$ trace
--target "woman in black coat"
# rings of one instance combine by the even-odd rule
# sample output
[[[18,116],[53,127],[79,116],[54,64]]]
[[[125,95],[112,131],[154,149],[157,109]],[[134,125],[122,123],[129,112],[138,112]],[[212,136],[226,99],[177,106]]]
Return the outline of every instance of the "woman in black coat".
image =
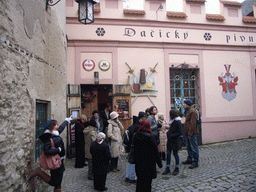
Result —
[[[101,132],[97,134],[96,139],[91,145],[90,148],[90,152],[92,156],[92,169],[94,180],[94,189],[99,191],[103,191],[107,190],[107,187],[105,187],[106,179],[107,174],[109,169],[109,161],[111,160],[111,156],[109,146],[104,140],[106,137],[104,133]]]
[[[83,168],[85,164],[85,142],[83,130],[88,126],[87,119],[88,118],[84,115],[81,115],[81,116],[77,121],[75,125],[75,143],[76,155],[75,168]]]
[[[170,127],[169,131],[167,133],[167,157],[166,168],[164,172],[161,174],[165,175],[169,173],[170,173],[171,152],[172,151],[175,158],[175,161],[176,165],[172,175],[177,175],[179,171],[179,160],[178,151],[180,148],[180,137],[182,134],[182,129],[181,118],[180,118],[177,110],[170,110],[169,114],[170,114],[170,123],[169,127]]]
[[[152,134],[150,122],[147,120],[142,120],[140,126],[138,130],[134,135],[133,138],[134,149],[135,169],[137,177],[137,181],[136,190],[138,192],[151,192],[151,188],[152,180],[153,179],[157,177],[156,168],[156,163],[160,168],[162,167],[162,163],[160,158],[156,141]]]
[[[58,124],[57,120],[53,120],[51,119],[46,122],[45,126],[45,130],[44,134],[39,137],[39,138],[44,144],[43,148],[45,155],[54,155],[59,154],[60,157],[62,161],[61,167],[53,170],[50,170],[50,176],[39,168],[30,176],[30,180],[36,176],[39,176],[42,180],[55,187],[54,190],[56,192],[61,192],[61,185],[63,177],[63,174],[65,170],[64,164],[63,162],[65,154],[65,150],[64,143],[61,137],[60,138],[60,133],[64,130],[67,125],[72,120],[71,116],[70,118],[66,118],[64,122],[58,128]],[[55,147],[55,149],[51,148],[51,139],[53,140]]]

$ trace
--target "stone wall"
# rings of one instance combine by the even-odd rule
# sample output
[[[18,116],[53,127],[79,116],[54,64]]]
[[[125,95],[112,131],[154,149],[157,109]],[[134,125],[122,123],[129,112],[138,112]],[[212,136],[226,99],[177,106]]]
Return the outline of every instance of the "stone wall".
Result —
[[[56,119],[60,125],[66,116],[66,37],[65,32],[60,26],[56,14],[60,11],[66,10],[51,9],[45,10],[45,0],[36,0],[32,1],[22,0],[0,0],[0,50],[0,120],[0,185],[1,191],[38,191],[43,189],[47,185],[39,180],[28,181],[28,174],[38,166],[38,160],[35,162],[35,137],[36,99],[50,101],[51,111],[50,117]],[[66,144],[66,130],[61,135]]]

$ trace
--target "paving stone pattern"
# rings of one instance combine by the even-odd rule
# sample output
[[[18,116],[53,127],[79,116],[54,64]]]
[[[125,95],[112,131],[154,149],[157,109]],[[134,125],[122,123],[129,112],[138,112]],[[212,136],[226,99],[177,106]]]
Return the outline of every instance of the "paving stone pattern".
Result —
[[[163,161],[163,169],[156,169],[161,173],[158,173],[157,178],[152,181],[152,191],[159,192],[196,192],[200,191],[207,192],[224,191],[241,192],[256,191],[256,138],[252,139],[248,139],[200,146],[200,158],[199,167],[192,170],[188,168],[188,165],[180,165],[180,173],[176,176],[160,174],[164,171],[166,161]],[[64,177],[62,187],[62,191],[67,192],[86,192],[95,191],[93,188],[93,181],[87,179],[88,166],[81,169],[74,169],[75,159],[66,159],[65,163],[66,167],[66,171]],[[127,162],[125,153],[119,158],[119,162],[118,166],[120,170],[119,172],[110,172],[107,176],[107,182],[106,186],[109,188],[109,192],[134,192],[136,185],[124,182]],[[186,149],[179,151],[180,161],[186,160],[187,152]],[[172,155],[171,167],[172,171],[174,168],[174,159]],[[53,190],[51,187],[48,191]]]

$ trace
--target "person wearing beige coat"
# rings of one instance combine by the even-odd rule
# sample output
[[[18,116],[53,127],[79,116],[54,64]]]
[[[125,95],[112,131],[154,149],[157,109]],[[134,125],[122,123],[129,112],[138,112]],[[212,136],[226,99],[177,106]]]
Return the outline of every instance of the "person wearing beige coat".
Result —
[[[160,158],[165,161],[166,157],[167,147],[167,130],[168,132],[167,128],[169,128],[169,124],[168,126],[166,119],[165,121],[163,113],[158,113],[158,121],[157,121],[160,125],[161,123],[161,128],[158,128],[160,143],[158,146],[158,149],[160,154]]]
[[[90,126],[86,127],[83,132],[84,133],[85,143],[85,157],[88,161],[88,178],[89,180],[93,180],[92,165],[92,156],[90,152],[90,149],[91,143],[95,141],[96,140],[97,132],[97,126],[95,125],[91,125],[90,123]]]
[[[113,172],[119,171],[118,167],[117,169],[118,162],[118,158],[120,155],[122,151],[123,146],[122,145],[122,140],[121,131],[125,130],[122,124],[118,119],[118,113],[114,111],[110,114],[110,120],[108,120],[109,125],[108,126],[107,136],[109,137],[111,141],[110,143],[111,161],[111,168]]]

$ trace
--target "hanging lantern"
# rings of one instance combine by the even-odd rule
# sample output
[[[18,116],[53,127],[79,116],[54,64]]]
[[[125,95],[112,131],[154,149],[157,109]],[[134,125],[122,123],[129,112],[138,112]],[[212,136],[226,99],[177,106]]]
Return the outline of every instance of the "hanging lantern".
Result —
[[[94,22],[94,4],[97,3],[95,0],[74,0],[79,4],[78,9],[78,19],[81,23],[85,24],[89,24]]]
[[[99,3],[99,0],[74,0],[79,4],[78,9],[78,19],[81,23],[85,24],[89,24],[94,22],[94,4]],[[62,0],[46,0],[46,10],[47,12],[48,6],[53,6],[59,3]]]

